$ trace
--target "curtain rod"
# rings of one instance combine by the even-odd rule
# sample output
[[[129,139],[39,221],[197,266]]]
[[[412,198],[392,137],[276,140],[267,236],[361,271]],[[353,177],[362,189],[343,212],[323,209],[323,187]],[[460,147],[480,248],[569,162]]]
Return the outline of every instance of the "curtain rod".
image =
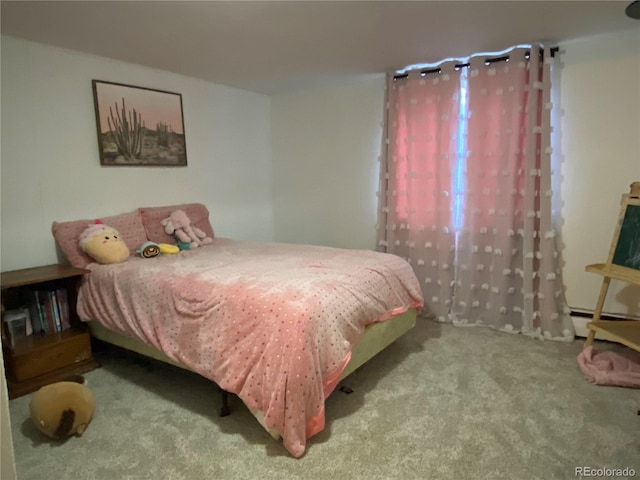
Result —
[[[489,58],[485,60],[485,65],[489,65],[491,64],[509,60],[509,55],[498,56],[500,57]],[[434,68],[420,71],[421,76],[425,76],[429,74],[436,73],[441,73],[441,68]],[[466,68],[470,66],[470,63],[460,63],[462,64],[457,64],[453,67],[457,70],[461,68]],[[396,80],[404,78],[407,78],[409,74],[403,74],[395,75],[392,79]],[[559,47],[552,47],[550,50],[552,58],[559,51]],[[525,57],[528,58],[530,54],[530,50],[525,53]]]

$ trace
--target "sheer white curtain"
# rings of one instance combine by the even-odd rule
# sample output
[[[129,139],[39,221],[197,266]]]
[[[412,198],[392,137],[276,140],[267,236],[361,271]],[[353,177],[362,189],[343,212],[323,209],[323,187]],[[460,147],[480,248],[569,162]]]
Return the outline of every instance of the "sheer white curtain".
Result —
[[[551,220],[550,73],[552,58],[548,49],[513,48],[505,58],[473,56],[465,67],[448,62],[426,72],[411,71],[403,78],[388,77],[387,93],[386,146],[382,161],[379,205],[378,244],[381,250],[401,255],[410,262],[422,283],[426,306],[437,319],[460,325],[482,325],[509,332],[519,332],[539,338],[573,340],[574,332],[564,298],[556,236]]]

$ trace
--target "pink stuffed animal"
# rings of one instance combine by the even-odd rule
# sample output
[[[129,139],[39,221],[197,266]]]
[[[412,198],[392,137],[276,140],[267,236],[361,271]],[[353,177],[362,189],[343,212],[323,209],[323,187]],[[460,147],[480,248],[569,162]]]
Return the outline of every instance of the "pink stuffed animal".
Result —
[[[174,235],[178,241],[189,244],[189,248],[195,248],[203,245],[212,243],[213,240],[209,237],[207,237],[206,233],[194,225],[192,225],[190,220],[186,213],[182,210],[176,210],[171,213],[169,217],[160,221],[161,225],[165,227],[165,232],[170,235]]]

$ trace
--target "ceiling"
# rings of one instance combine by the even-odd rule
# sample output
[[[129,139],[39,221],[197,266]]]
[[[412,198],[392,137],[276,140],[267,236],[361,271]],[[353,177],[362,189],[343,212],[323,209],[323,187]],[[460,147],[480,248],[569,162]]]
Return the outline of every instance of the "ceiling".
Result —
[[[449,57],[462,58],[474,53],[499,51],[517,44],[545,42],[557,43],[572,39],[616,31],[640,29],[640,21],[629,18],[623,13],[629,1],[414,1],[43,1],[11,1],[1,0],[1,33],[26,39],[165,70],[221,84],[266,94],[274,94],[294,89],[328,84],[346,76],[364,76],[402,68],[412,64],[432,63]]]

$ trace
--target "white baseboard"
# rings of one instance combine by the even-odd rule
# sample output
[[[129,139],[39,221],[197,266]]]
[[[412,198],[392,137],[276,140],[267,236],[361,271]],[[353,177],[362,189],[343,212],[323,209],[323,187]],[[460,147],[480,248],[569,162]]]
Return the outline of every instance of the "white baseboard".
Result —
[[[582,337],[586,338],[588,334],[587,323],[592,319],[585,317],[580,317],[571,315],[571,319],[572,319],[575,331],[575,335],[578,337]],[[607,340],[604,338],[597,332],[595,338],[599,340]]]

